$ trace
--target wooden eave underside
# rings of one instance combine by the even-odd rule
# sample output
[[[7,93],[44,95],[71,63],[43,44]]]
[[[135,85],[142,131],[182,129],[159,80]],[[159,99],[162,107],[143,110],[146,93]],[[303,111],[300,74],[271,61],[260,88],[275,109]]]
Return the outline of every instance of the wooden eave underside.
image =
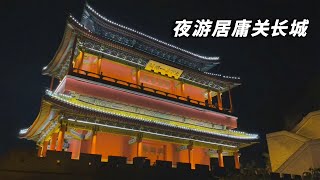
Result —
[[[197,57],[182,51],[163,44],[150,39],[141,35],[137,33],[135,33],[115,25],[107,22],[95,14],[93,13],[89,13],[95,18],[95,22],[107,29],[109,29],[116,32],[133,38],[134,39],[139,40],[145,43],[150,44],[166,51],[166,52],[170,52],[173,54],[174,54],[187,58],[188,60],[195,61],[198,63],[207,63],[218,64],[220,63],[219,60],[208,60],[201,58]],[[87,9],[87,13],[88,12],[92,10]]]
[[[245,143],[249,143],[253,140],[236,139],[224,137],[215,136],[215,135],[204,134],[199,132],[172,128],[165,126],[156,124],[151,122],[143,122],[139,121],[129,118],[122,117],[111,115],[109,115],[92,110],[77,107],[60,101],[52,98],[46,95],[45,99],[52,104],[57,108],[59,109],[59,112],[63,113],[64,118],[68,116],[73,117],[77,117],[81,119],[89,119],[94,121],[98,120],[98,121],[110,123],[112,125],[119,126],[121,127],[122,125],[132,127],[136,126],[138,130],[139,129],[144,129],[149,128],[152,130],[157,131],[162,129],[162,131],[171,131],[172,134],[179,133],[185,134],[185,136],[192,134],[192,136],[196,136],[206,138],[210,136],[210,138],[213,138],[217,140],[222,140],[228,142],[233,142],[238,143],[240,142]]]
[[[136,129],[148,129],[153,131],[151,132],[162,132],[169,133],[172,135],[179,134],[180,137],[182,133],[186,137],[190,136],[190,132],[184,132],[178,131],[174,129],[168,129],[168,127],[162,127],[158,125],[152,124],[148,124],[135,121],[135,120],[118,117],[109,116],[101,113],[72,106],[56,100],[48,96],[45,96],[42,101],[40,112],[38,116],[27,132],[19,138],[24,138],[35,141],[39,141],[40,137],[48,131],[49,126],[52,125],[53,121],[57,121],[59,117],[79,119],[87,120],[93,122],[107,123],[110,125],[122,127],[131,127],[133,126],[140,127]],[[211,137],[209,138],[203,135],[198,134],[196,132],[190,137],[196,138],[205,139],[209,141],[227,144],[231,144],[240,148],[244,147],[249,146],[255,142],[251,140],[247,140],[233,139],[221,137]],[[98,131],[133,136],[137,135],[137,132],[126,130],[127,131],[121,130],[99,126]],[[185,140],[174,140],[171,138],[147,134],[143,137],[149,139],[164,141],[173,142],[185,144],[189,142]],[[76,122],[68,122],[68,126],[75,128],[81,129],[92,130],[95,125],[87,124],[83,124]],[[193,145],[200,146],[210,148],[219,148],[220,146],[198,142]],[[232,151],[236,148],[224,147],[224,149]],[[53,132],[49,132],[46,136],[50,136]],[[53,116],[53,110],[55,113]],[[51,114],[51,118],[48,116]]]
[[[53,111],[52,106],[50,103],[44,100],[42,100],[41,103],[40,111],[37,117],[34,121],[32,125],[31,125],[26,133],[18,137],[20,138],[33,139],[37,139],[40,133],[41,133],[40,129],[45,128],[44,125],[50,116],[52,116]]]
[[[67,23],[62,41],[54,57],[49,63],[43,70],[42,73],[45,75],[49,75],[58,78],[57,76],[59,75],[62,67],[66,62],[68,57],[68,53],[70,53],[71,48],[76,35],[76,34],[74,31],[74,29],[71,24]],[[65,67],[68,68],[70,67]]]

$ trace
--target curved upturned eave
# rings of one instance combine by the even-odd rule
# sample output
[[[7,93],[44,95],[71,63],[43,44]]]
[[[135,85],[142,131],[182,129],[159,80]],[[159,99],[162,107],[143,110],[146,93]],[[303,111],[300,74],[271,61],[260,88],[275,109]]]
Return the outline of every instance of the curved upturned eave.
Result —
[[[39,128],[42,127],[43,124],[46,120],[50,114],[51,112],[51,105],[47,102],[43,100],[42,100],[41,104],[40,111],[37,117],[30,127],[29,127],[27,132],[19,135],[19,138],[24,139],[22,138],[29,139],[33,139],[33,137],[37,135],[39,131]]]
[[[64,62],[62,61],[65,61],[66,55],[69,50],[72,46],[76,33],[74,33],[74,28],[68,23],[67,23],[63,37],[62,41],[59,46],[58,50],[57,50],[55,55],[48,65],[43,68],[42,73],[44,75],[56,76],[53,73],[60,68],[61,68],[60,64]]]
[[[146,125],[154,127],[158,127],[162,129],[168,129],[170,127],[164,126],[150,122],[140,122],[128,117],[122,117],[120,118],[115,116],[111,114],[107,114],[103,113],[93,110],[89,110],[82,107],[79,107],[75,105],[69,104],[66,103],[57,99],[51,97],[47,95],[46,97],[45,95],[45,100],[49,102],[66,113],[68,115],[67,111],[72,114],[76,114],[80,116],[107,119],[113,120],[116,119],[123,121],[127,121],[136,124],[143,123]],[[259,139],[238,139],[230,137],[224,137],[216,135],[199,132],[191,130],[186,130],[178,128],[180,129],[178,130],[184,133],[194,133],[195,136],[199,136],[208,137],[225,141],[241,143],[241,146],[248,146],[253,143]],[[179,129],[173,128],[171,128],[171,130],[176,131]]]
[[[112,43],[108,41],[110,40],[106,40],[94,34],[85,28],[71,17],[67,20],[67,23],[62,41],[54,57],[46,67],[42,70],[43,75],[47,75],[55,77],[59,79],[60,79],[64,76],[58,77],[58,76],[66,60],[68,52],[70,52],[70,48],[72,48],[74,42],[74,38],[76,38],[76,36],[83,37],[87,38],[93,41],[98,43],[105,44]],[[231,89],[241,84],[237,81],[234,81],[230,79],[220,78],[221,77],[216,77],[203,73],[196,72],[195,70],[188,68],[184,68],[187,73],[188,71],[193,74],[193,73],[200,77],[206,78],[218,83],[223,84]],[[176,67],[181,69],[180,65]],[[123,46],[121,45],[119,44],[119,46]],[[68,73],[66,71],[66,73],[64,75]]]
[[[72,26],[73,30],[80,36],[82,36],[95,42],[100,43],[106,45],[109,43],[115,43],[108,40],[107,40],[103,37],[101,37],[93,33],[87,29],[85,28],[71,16],[68,21],[67,20],[69,26]],[[242,84],[239,81],[230,79],[226,79],[221,77],[218,77],[203,73],[195,70],[188,67],[182,67],[182,66],[178,64],[174,64],[174,66],[172,62],[166,62],[171,66],[175,67],[176,68],[182,68],[186,70],[184,71],[189,71],[198,75],[198,76],[210,79],[215,82],[226,84],[229,84],[230,88],[233,88],[240,85]],[[121,44],[116,44],[122,47],[122,45],[125,49],[125,46]],[[152,59],[159,60],[156,57]],[[147,56],[153,56],[148,54]],[[159,61],[163,63],[164,63],[163,61]],[[136,51],[138,50],[133,50]],[[142,53],[144,52],[139,52]]]

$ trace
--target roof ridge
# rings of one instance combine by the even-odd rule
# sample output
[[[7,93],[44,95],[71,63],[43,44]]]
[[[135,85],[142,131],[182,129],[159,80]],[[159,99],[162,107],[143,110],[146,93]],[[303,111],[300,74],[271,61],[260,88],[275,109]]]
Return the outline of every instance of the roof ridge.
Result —
[[[196,57],[203,60],[217,61],[221,58],[217,56],[204,56],[179,47],[169,43],[165,42],[147,34],[141,32],[129,27],[123,25],[115,22],[103,16],[99,13],[87,3],[86,4],[85,6],[92,12],[99,17],[105,21],[121,28],[125,29],[142,36],[160,43],[164,45],[168,46],[175,49]]]

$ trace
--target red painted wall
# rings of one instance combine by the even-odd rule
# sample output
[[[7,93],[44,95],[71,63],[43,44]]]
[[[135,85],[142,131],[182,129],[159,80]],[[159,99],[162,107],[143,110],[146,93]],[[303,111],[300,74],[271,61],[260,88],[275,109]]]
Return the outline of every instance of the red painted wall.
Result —
[[[167,77],[157,74],[143,70],[140,70],[140,83],[144,83],[144,86],[159,90],[173,94],[186,97],[188,96],[192,99],[197,100],[203,102],[205,101],[204,93],[206,93],[205,89],[188,84],[185,84],[184,92],[182,95],[181,88],[181,82],[172,78]],[[122,64],[117,62],[102,58],[101,60],[101,67],[100,71],[103,75],[125,81],[127,82],[136,83],[136,68]],[[99,74],[99,60],[98,56],[93,55],[88,53],[80,53],[76,59],[75,58],[74,67],[87,71]],[[98,76],[89,74],[89,76],[98,77]],[[79,73],[84,74],[81,70]],[[83,55],[83,59],[81,63],[81,61]]]
[[[215,112],[204,110],[204,111],[181,105],[175,104],[174,103],[156,99],[151,97],[147,97],[143,95],[139,95],[110,88],[109,87],[101,86],[78,80],[70,77],[66,79],[65,89],[60,92],[69,91],[74,91],[86,95],[101,98],[107,99],[120,102],[127,104],[130,104],[151,109],[157,110],[164,113],[176,114],[181,116],[194,118],[204,120],[202,121],[212,122],[216,124],[224,125],[231,129],[236,128],[237,126],[237,117],[229,117],[223,114]]]

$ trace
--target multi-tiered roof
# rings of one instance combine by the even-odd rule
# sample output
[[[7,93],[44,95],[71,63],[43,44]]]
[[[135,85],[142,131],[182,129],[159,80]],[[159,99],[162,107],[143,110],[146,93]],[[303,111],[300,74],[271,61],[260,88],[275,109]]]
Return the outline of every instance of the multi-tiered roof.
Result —
[[[210,57],[197,54],[162,41],[138,31],[114,22],[104,17],[98,13],[90,6],[86,4],[81,22],[79,22],[72,16],[69,17],[63,41],[55,57],[49,65],[43,69],[44,74],[48,74],[56,77],[62,79],[67,73],[69,66],[71,51],[75,36],[79,36],[76,45],[80,48],[84,48],[92,53],[115,57],[119,61],[135,66],[143,68],[147,65],[148,61],[152,59],[178,68],[185,69],[180,79],[190,83],[224,92],[240,84],[240,77],[230,76],[226,76],[219,74],[215,74],[207,72],[219,63],[219,57],[215,56]],[[77,34],[72,32],[77,30]]]
[[[208,106],[207,102],[202,102],[181,96],[159,91],[151,88],[147,91],[144,86],[123,81],[97,73],[85,71],[74,67],[73,60],[82,52],[89,53],[140,69],[145,69],[151,60],[183,71],[180,75],[174,78],[182,82],[190,84],[219,93],[225,92],[240,84],[239,77],[225,76],[207,72],[219,63],[219,57],[209,57],[200,55],[164,42],[143,33],[114,22],[102,16],[87,4],[85,7],[81,22],[77,21],[73,16],[69,17],[62,42],[56,54],[52,60],[43,70],[43,74],[51,76],[60,80],[60,84],[55,91],[47,91],[42,101],[41,110],[36,120],[30,128],[21,131],[21,137],[35,140],[40,143],[57,129],[60,120],[66,120],[71,127],[78,128],[89,128],[96,126],[110,130],[116,133],[124,133],[131,135],[137,132],[144,133],[146,137],[170,141],[170,139],[182,143],[193,141],[201,146],[212,147],[222,146],[228,149],[237,149],[252,144],[259,136],[233,130],[237,125],[236,118],[229,109],[218,109],[214,105]],[[116,96],[109,96],[105,94],[113,94]],[[139,114],[136,111],[140,108]]]

